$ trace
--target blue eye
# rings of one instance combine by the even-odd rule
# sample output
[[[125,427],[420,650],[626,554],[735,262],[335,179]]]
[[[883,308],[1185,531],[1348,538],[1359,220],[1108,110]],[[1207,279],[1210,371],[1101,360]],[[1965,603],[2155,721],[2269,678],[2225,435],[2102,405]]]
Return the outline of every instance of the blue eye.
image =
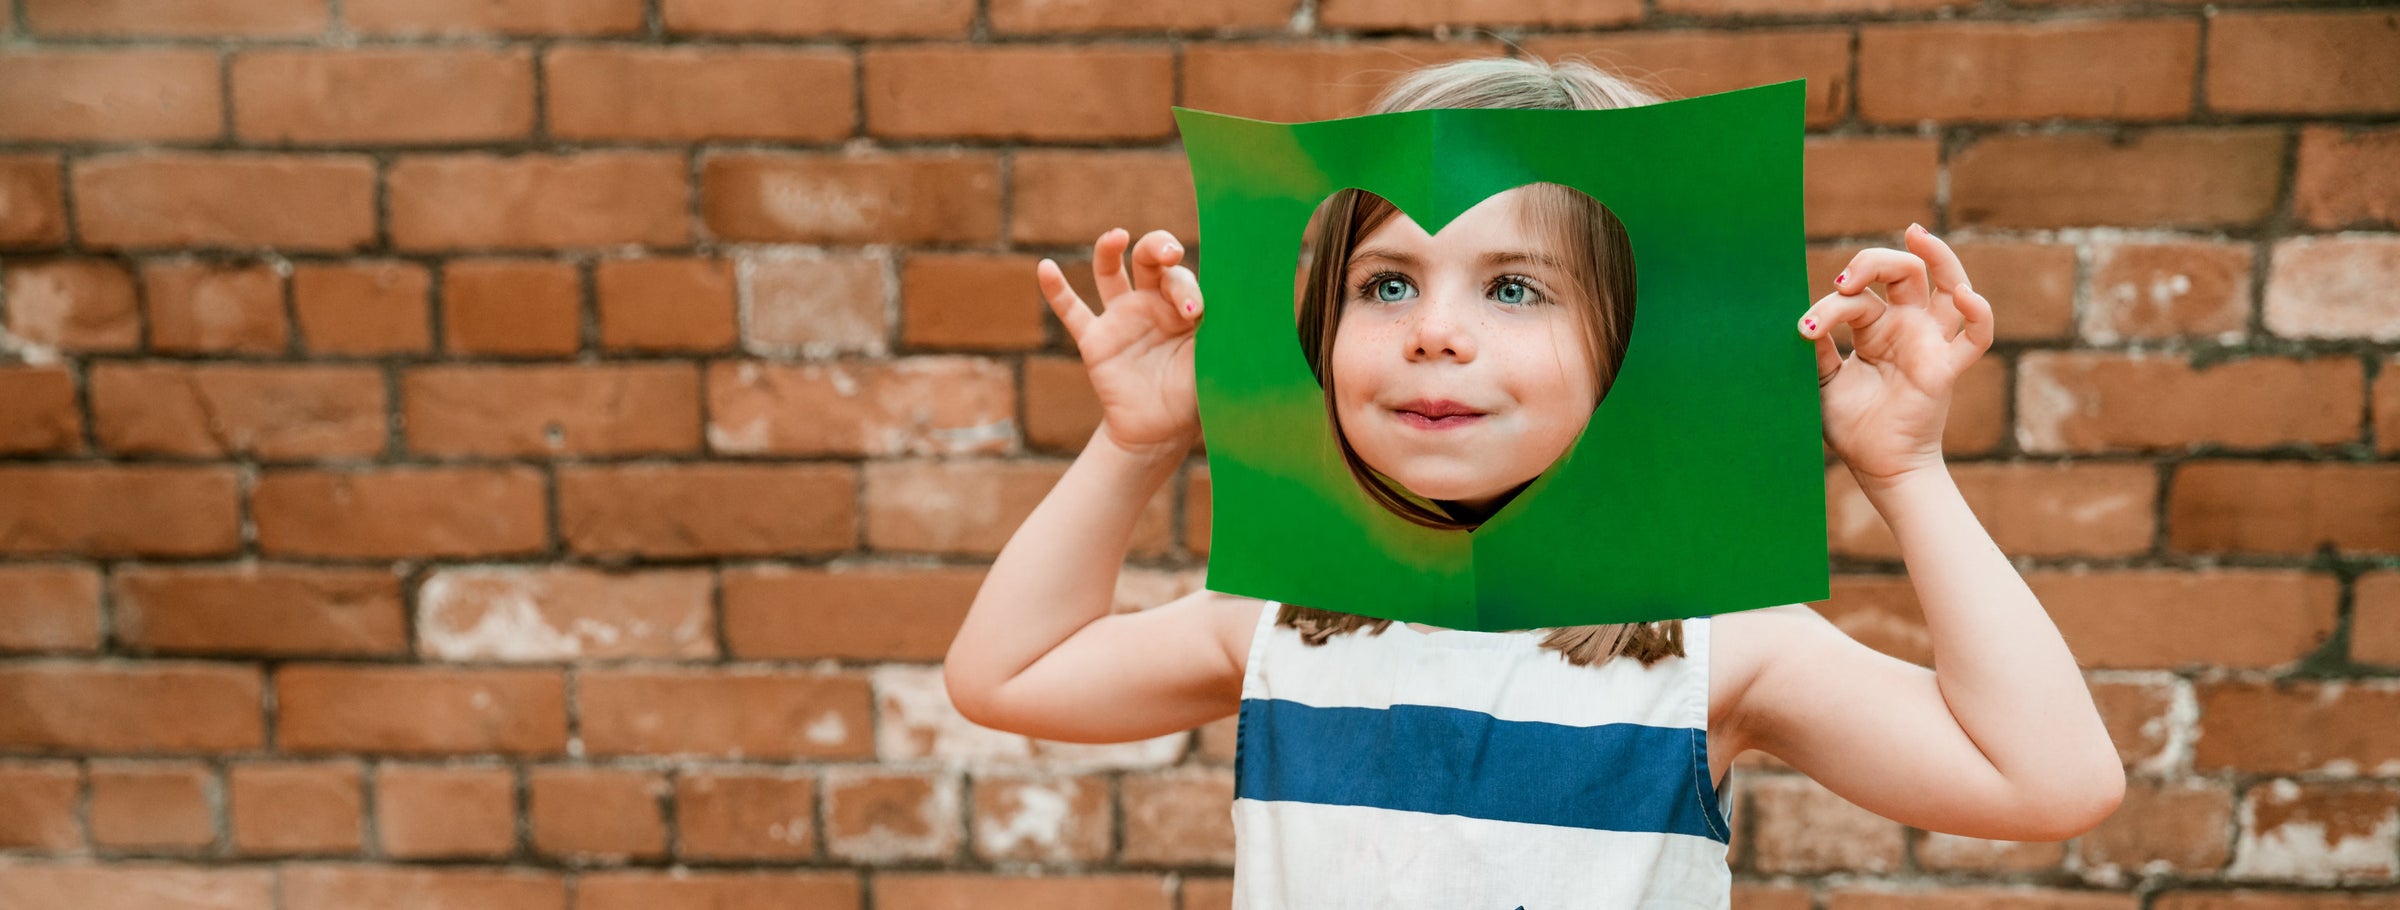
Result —
[[[1540,295],[1530,284],[1521,279],[1513,277],[1502,277],[1496,281],[1491,292],[1493,298],[1502,303],[1514,305],[1530,303],[1538,299]]]
[[[1389,303],[1396,302],[1415,296],[1417,290],[1406,278],[1390,273],[1383,273],[1371,277],[1357,289],[1362,296],[1381,302]]]

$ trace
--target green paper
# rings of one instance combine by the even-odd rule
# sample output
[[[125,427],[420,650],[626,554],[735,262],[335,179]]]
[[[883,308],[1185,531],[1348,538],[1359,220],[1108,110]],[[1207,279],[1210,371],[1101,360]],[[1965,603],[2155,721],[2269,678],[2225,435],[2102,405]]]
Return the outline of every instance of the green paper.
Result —
[[[1198,399],[1210,460],[1213,520],[1206,585],[1221,592],[1455,629],[1494,631],[1683,618],[1824,599],[1829,591],[1820,409],[1812,346],[1794,328],[1807,304],[1802,197],[1803,81],[1796,80],[1664,103],[1602,112],[1441,108],[1288,125],[1176,108],[1193,175],[1206,262],[1199,273],[1209,308],[1196,337]],[[1606,205],[1624,223],[1636,256],[1635,326],[1618,377],[1578,441],[1532,485],[1473,532],[1415,526],[1372,501],[1349,474],[1293,323],[1293,289],[1303,231],[1321,200],[1347,186],[1380,194],[1433,234],[1483,198],[1535,181],[1571,186]]]

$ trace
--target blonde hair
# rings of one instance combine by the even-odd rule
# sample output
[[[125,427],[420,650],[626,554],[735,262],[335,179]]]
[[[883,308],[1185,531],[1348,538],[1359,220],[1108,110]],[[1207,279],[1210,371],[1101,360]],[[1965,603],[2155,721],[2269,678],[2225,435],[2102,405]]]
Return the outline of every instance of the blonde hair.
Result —
[[[1459,61],[1416,69],[1388,86],[1371,105],[1370,114],[1451,107],[1597,111],[1659,102],[1664,93],[1579,61],[1548,62],[1535,59],[1490,58]],[[1603,394],[1613,379],[1630,333],[1634,290],[1632,253],[1622,223],[1603,205],[1584,194],[1556,184],[1540,184],[1526,211],[1534,227],[1567,251],[1579,298],[1590,306],[1581,316],[1585,345]],[[1344,272],[1353,245],[1399,211],[1380,195],[1343,188],[1321,205],[1305,243],[1309,277],[1300,289],[1299,332],[1308,361],[1324,391],[1329,419],[1335,421],[1331,350],[1346,291]],[[1621,654],[1647,664],[1684,653],[1681,620],[1663,622],[1574,626],[1551,629],[1540,647],[1560,653],[1571,665],[1596,667]],[[1376,501],[1417,525],[1454,530],[1473,529],[1480,520],[1456,518],[1435,505],[1396,488],[1362,461],[1343,434],[1335,433],[1354,480]],[[1306,644],[1321,645],[1332,636],[1365,629],[1380,635],[1392,620],[1287,604],[1278,613],[1277,624],[1297,628]]]

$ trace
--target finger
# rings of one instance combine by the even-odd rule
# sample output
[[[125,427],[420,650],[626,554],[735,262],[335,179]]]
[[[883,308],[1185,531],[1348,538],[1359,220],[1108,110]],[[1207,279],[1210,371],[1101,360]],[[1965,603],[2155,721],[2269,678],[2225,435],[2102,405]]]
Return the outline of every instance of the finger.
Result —
[[[1946,338],[1955,335],[1961,329],[1963,306],[1955,297],[1968,288],[1969,280],[1961,259],[1946,242],[1922,226],[1912,223],[1906,233],[1906,246],[1926,263],[1927,272],[1933,288],[1951,297],[1951,307],[1933,307],[1933,313],[1944,326]]]
[[[1930,302],[1930,287],[1926,273],[1925,261],[1913,253],[1885,248],[1868,248],[1855,255],[1848,266],[1836,279],[1836,290],[1843,294],[1857,294],[1874,284],[1887,284],[1891,305],[1924,305]]]
[[[1203,308],[1200,290],[1196,276],[1190,269],[1181,265],[1174,265],[1164,270],[1160,291],[1180,318],[1196,322],[1199,318]]]
[[[1953,297],[1964,320],[1963,330],[1950,343],[1951,359],[1954,370],[1963,370],[1977,360],[1990,346],[1993,340],[1996,321],[1989,301],[1963,284]]]
[[[1094,245],[1093,271],[1097,293],[1104,303],[1130,291],[1124,269],[1124,252],[1131,235],[1122,228],[1116,228],[1102,234]]]
[[[1813,338],[1820,387],[1824,386],[1834,378],[1843,365],[1843,358],[1829,332],[1821,332]]]
[[[1181,261],[1183,250],[1172,234],[1164,230],[1154,230],[1144,235],[1134,247],[1132,255],[1132,283],[1135,290],[1155,290],[1159,288],[1164,269]]]
[[[1856,294],[1832,293],[1816,301],[1802,317],[1800,324],[1802,334],[1812,339],[1823,339],[1830,345],[1832,331],[1835,326],[1845,324],[1851,326],[1854,338],[1859,330],[1871,325],[1881,318],[1890,305],[1869,291]]]
[[[1041,291],[1050,308],[1066,328],[1070,337],[1078,342],[1085,329],[1097,316],[1069,285],[1058,265],[1052,259],[1044,258],[1037,265],[1037,281]]]

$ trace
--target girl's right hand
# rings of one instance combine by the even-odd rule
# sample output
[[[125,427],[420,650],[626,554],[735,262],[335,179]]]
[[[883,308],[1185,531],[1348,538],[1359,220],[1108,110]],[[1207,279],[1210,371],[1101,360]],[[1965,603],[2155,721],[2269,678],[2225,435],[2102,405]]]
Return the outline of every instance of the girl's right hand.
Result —
[[[1178,457],[1196,442],[1200,431],[1193,360],[1194,333],[1203,310],[1196,275],[1182,264],[1183,249],[1170,232],[1152,230],[1133,248],[1130,284],[1123,259],[1130,234],[1122,228],[1103,233],[1094,246],[1093,273],[1104,311],[1096,313],[1068,285],[1057,263],[1045,257],[1036,268],[1042,295],[1076,343],[1103,411],[1102,431],[1121,448],[1137,454]]]

